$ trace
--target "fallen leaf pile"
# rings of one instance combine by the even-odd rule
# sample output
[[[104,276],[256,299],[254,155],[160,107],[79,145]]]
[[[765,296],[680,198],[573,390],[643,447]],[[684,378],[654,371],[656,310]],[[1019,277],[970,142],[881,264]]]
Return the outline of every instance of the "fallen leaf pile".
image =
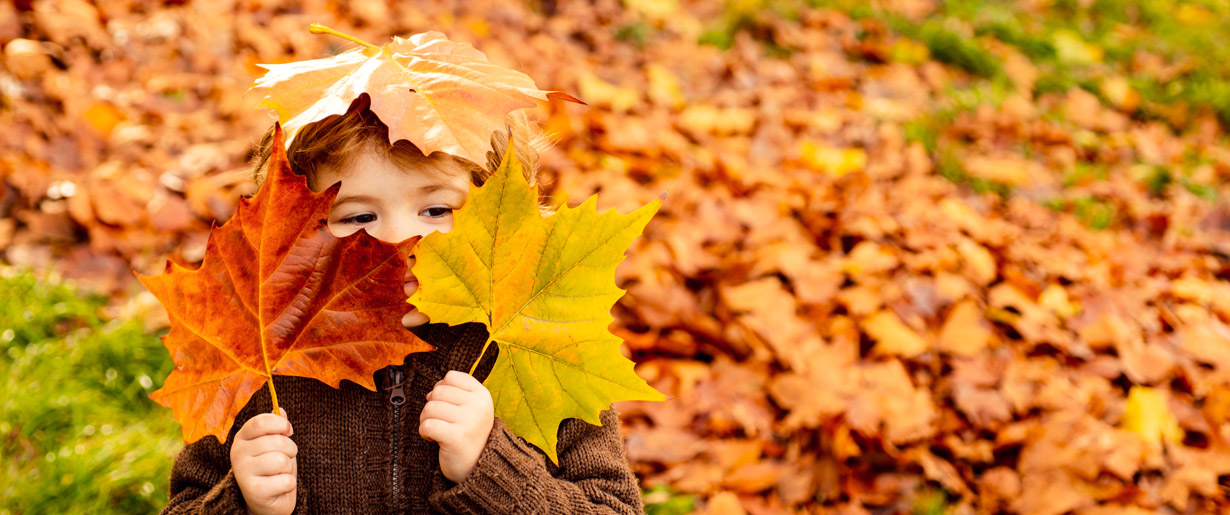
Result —
[[[142,8],[116,1],[36,0],[0,4],[0,42],[4,47],[0,110],[0,246],[8,263],[50,267],[104,291],[133,292],[127,271],[157,272],[166,256],[200,262],[210,222],[230,218],[239,195],[253,192],[245,163],[251,145],[273,121],[243,92],[262,71],[254,64],[318,58],[349,48],[343,40],[308,34],[307,25],[320,22],[370,41],[434,30],[473,44],[496,63],[520,70],[548,89],[571,92],[590,106],[553,103],[540,117],[560,142],[541,156],[543,183],[555,202],[575,202],[599,192],[598,208],[629,212],[667,193],[660,209],[617,272],[627,295],[616,304],[614,334],[624,339],[641,375],[671,401],[620,403],[630,461],[645,487],[697,496],[699,509],[714,513],[805,511],[907,512],[933,506],[959,513],[1214,513],[1230,509],[1230,165],[1224,120],[1194,92],[1163,103],[1138,78],[1172,81],[1197,73],[1199,57],[1138,50],[1120,62],[1073,30],[1053,32],[1041,62],[1008,31],[975,31],[960,22],[927,24],[940,5],[926,0],[882,2],[890,16],[837,2],[663,1],[396,3],[379,2],[176,2]],[[1224,17],[1192,2],[1176,19],[1210,31]],[[1050,69],[1062,65],[1080,80],[1057,86]],[[1131,40],[1140,30],[1126,22],[1110,35]]]

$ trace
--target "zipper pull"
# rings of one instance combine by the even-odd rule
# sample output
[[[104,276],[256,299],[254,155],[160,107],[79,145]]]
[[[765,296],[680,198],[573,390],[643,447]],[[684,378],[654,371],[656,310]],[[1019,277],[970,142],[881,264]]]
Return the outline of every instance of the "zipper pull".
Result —
[[[398,367],[393,367],[389,374],[390,384],[393,385],[390,395],[390,401],[392,405],[399,406],[405,402],[405,395],[403,386],[404,380],[404,376],[402,370]]]

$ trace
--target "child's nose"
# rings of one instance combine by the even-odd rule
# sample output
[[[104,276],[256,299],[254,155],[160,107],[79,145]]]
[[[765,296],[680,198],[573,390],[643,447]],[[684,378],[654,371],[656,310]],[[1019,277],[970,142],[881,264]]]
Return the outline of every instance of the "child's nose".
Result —
[[[384,220],[379,229],[379,234],[373,234],[376,238],[389,243],[399,243],[409,238],[425,234],[422,227],[413,220],[413,217],[389,217]]]

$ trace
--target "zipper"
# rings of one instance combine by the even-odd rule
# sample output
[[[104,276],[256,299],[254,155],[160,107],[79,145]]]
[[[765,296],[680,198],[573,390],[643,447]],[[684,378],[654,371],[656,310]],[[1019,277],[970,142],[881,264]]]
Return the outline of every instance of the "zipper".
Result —
[[[392,492],[391,503],[394,507],[399,506],[398,499],[400,480],[399,460],[400,410],[401,405],[405,403],[404,382],[404,375],[399,366],[389,366],[388,373],[389,384],[392,385],[389,400],[392,406],[392,420],[391,424],[392,448],[391,485]]]

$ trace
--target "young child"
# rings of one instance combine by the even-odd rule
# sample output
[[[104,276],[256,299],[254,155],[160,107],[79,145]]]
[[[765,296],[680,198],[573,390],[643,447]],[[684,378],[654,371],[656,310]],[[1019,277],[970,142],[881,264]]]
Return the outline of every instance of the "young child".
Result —
[[[643,509],[637,480],[628,468],[616,413],[604,410],[601,427],[570,418],[559,428],[558,467],[539,450],[519,439],[494,415],[491,395],[481,382],[494,364],[493,345],[472,377],[466,373],[487,338],[481,323],[452,327],[429,323],[423,314],[410,309],[402,322],[438,350],[407,355],[404,365],[387,367],[376,374],[376,393],[345,380],[338,390],[306,377],[275,376],[282,416],[272,414],[268,386],[256,393],[237,417],[225,444],[209,436],[183,448],[171,471],[170,501],[163,513],[232,513],[275,514],[304,513],[641,513]],[[486,168],[440,151],[427,157],[404,139],[390,146],[386,126],[372,113],[367,95],[361,95],[344,115],[330,117],[300,129],[287,152],[293,169],[307,176],[313,190],[319,191],[340,180],[342,185],[328,218],[329,231],[340,238],[362,229],[378,239],[393,243],[453,227],[452,212],[465,204],[469,183],[481,184],[495,168],[506,149],[507,134],[494,134]],[[517,146],[531,183],[537,159],[531,145]],[[509,126],[517,142],[527,141],[524,123]],[[269,156],[270,136],[266,136],[258,176]],[[408,296],[418,283],[408,274],[404,287]],[[296,415],[293,429],[286,413]]]

